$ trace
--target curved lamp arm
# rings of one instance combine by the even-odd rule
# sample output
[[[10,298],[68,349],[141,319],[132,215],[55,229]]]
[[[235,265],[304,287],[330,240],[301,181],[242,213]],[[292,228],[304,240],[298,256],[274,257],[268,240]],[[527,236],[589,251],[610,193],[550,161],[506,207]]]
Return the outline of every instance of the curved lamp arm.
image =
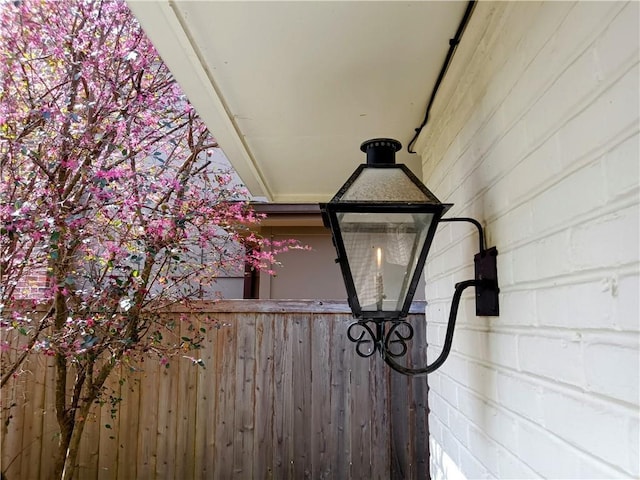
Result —
[[[479,252],[482,254],[485,250],[485,237],[483,228],[480,222],[472,218],[468,217],[453,217],[449,218],[441,218],[439,223],[448,222],[465,222],[473,224],[477,228],[479,236]]]
[[[408,368],[397,363],[384,347],[381,352],[385,362],[393,369],[403,374],[412,376],[431,373],[442,365],[448,357],[451,349],[456,319],[461,296],[465,289],[472,286],[483,286],[489,288],[497,288],[497,283],[493,281],[480,280],[474,279],[461,282],[455,285],[455,290],[452,301],[447,328],[444,344],[441,353],[434,362],[421,368]]]

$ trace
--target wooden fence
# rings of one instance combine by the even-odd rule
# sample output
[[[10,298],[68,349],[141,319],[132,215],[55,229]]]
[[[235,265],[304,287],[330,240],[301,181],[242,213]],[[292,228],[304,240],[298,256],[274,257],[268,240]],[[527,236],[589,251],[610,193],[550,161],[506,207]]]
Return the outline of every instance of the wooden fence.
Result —
[[[427,386],[425,377],[409,378],[390,371],[378,356],[365,359],[357,356],[345,333],[352,320],[344,305],[319,302],[242,302],[214,304],[202,314],[216,319],[217,327],[210,330],[204,347],[198,354],[205,366],[200,368],[185,357],[166,368],[153,361],[122,371],[110,384],[115,396],[123,399],[114,413],[110,404],[97,405],[84,431],[76,478],[83,480],[128,479],[381,479],[428,478]],[[13,383],[2,392],[4,434],[1,449],[1,467],[8,480],[48,479],[51,474],[56,425],[53,403],[53,362],[45,357],[31,359]],[[411,316],[417,336],[424,335],[424,314]]]

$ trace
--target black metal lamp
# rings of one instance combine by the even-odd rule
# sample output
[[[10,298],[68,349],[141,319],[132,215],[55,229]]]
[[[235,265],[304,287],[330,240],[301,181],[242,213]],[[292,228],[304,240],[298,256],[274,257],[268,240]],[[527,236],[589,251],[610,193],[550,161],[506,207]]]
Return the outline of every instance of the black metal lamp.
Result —
[[[498,315],[498,294],[495,247],[485,250],[482,227],[477,221],[467,218],[443,219],[442,215],[453,205],[441,203],[405,165],[395,163],[395,154],[402,146],[397,140],[380,138],[366,141],[360,147],[367,156],[367,163],[359,166],[330,202],[320,205],[325,226],[331,230],[346,288],[349,305],[357,321],[349,327],[348,336],[355,344],[359,356],[368,357],[377,351],[393,369],[409,375],[429,373],[441,365],[450,351],[458,305],[463,289],[476,286],[476,315]],[[445,221],[465,221],[473,223],[480,232],[480,252],[475,256],[476,278],[456,285],[444,347],[439,357],[430,365],[418,369],[408,368],[397,363],[395,359],[406,354],[408,341],[413,337],[413,328],[405,321],[438,224]]]

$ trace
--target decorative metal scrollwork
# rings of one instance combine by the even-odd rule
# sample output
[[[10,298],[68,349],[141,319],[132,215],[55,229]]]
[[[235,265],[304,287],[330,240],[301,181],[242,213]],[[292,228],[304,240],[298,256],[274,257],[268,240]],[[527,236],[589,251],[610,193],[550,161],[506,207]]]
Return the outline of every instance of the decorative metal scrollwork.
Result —
[[[407,342],[413,338],[414,332],[412,325],[405,321],[395,321],[391,322],[391,326],[385,335],[384,346],[387,355],[396,358],[404,356],[407,352],[408,349]]]
[[[366,358],[371,356],[378,350],[377,345],[377,340],[376,335],[366,322],[358,321],[350,325],[347,332],[347,336],[352,342],[356,343],[356,353],[360,356]],[[359,335],[354,335],[354,331],[360,330]]]
[[[353,323],[349,327],[347,333],[348,338],[356,344],[356,353],[360,356],[366,358],[372,356],[375,352],[379,352],[383,357],[388,356],[396,358],[404,356],[408,350],[407,342],[413,338],[414,333],[413,328],[410,324],[403,320],[388,321],[384,322],[376,321],[361,320]],[[373,323],[373,329],[368,323]]]

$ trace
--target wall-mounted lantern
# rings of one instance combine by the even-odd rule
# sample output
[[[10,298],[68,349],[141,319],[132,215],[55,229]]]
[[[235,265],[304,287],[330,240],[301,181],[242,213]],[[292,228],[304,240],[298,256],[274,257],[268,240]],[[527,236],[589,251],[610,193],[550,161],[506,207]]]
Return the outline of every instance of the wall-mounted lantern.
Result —
[[[356,352],[363,357],[371,356],[377,351],[393,369],[408,375],[430,373],[442,365],[450,351],[459,300],[464,289],[474,286],[476,290],[476,314],[480,316],[498,316],[498,290],[495,247],[485,249],[484,234],[480,223],[470,218],[441,218],[452,205],[441,203],[405,165],[395,163],[395,153],[402,147],[399,141],[391,139],[373,139],[363,143],[360,148],[367,155],[367,163],[359,166],[330,202],[320,205],[325,225],[331,230],[347,292],[349,305],[357,321],[349,327],[348,336],[356,345]],[[444,345],[440,355],[433,363],[421,368],[409,368],[397,363],[396,359],[405,355],[408,349],[407,342],[413,338],[413,327],[405,321],[438,224],[453,221],[471,222],[479,229],[479,252],[475,257],[475,278],[456,284]]]

